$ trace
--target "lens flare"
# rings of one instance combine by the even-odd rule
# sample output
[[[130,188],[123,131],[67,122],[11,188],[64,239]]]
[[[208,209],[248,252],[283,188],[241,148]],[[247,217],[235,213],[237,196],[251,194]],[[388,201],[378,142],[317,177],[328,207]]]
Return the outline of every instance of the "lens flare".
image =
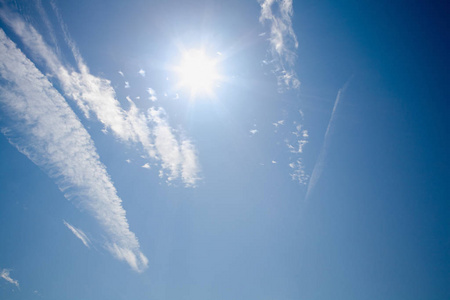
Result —
[[[201,50],[191,50],[183,53],[180,65],[176,68],[179,76],[179,87],[190,89],[191,96],[202,94],[209,96],[213,95],[213,90],[220,78],[220,76],[217,70],[217,65],[218,61],[209,57]]]

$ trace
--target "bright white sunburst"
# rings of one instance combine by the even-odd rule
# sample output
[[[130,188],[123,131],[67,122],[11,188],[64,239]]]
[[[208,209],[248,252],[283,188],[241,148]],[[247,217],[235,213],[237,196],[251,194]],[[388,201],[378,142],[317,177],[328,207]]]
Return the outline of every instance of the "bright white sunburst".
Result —
[[[203,50],[190,50],[183,53],[180,65],[176,69],[178,73],[180,82],[178,86],[190,89],[191,97],[200,94],[205,94],[208,96],[213,96],[213,89],[220,78],[220,76],[217,70],[217,65],[218,61],[207,56]]]

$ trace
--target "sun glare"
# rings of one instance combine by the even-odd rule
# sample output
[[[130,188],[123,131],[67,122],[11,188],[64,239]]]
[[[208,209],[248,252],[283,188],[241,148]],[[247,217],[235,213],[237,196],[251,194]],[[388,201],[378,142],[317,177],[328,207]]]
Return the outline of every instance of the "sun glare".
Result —
[[[217,70],[217,61],[209,57],[201,50],[190,50],[183,53],[180,65],[176,68],[179,75],[179,86],[190,89],[191,97],[200,94],[205,94],[210,97],[213,93],[213,89],[220,77]]]

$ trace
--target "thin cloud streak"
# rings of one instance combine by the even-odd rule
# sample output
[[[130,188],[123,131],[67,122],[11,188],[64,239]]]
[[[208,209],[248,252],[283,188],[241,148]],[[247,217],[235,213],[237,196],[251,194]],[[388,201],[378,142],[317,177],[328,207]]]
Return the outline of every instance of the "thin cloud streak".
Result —
[[[130,231],[125,211],[121,204],[122,200],[118,197],[117,192],[104,166],[100,161],[92,140],[80,121],[64,99],[41,72],[35,66],[0,29],[0,75],[3,81],[8,83],[0,87],[0,101],[7,125],[3,130],[10,143],[53,178],[66,198],[80,205],[94,216],[107,234],[106,247],[119,259],[124,260],[136,271],[141,272],[147,267],[148,261],[140,249],[139,243],[134,233]]]
[[[90,240],[82,230],[75,227],[70,224],[64,220],[63,221],[64,225],[79,239],[81,240],[84,245],[88,248],[90,248]]]
[[[50,37],[52,43],[58,56],[60,55],[60,51],[56,36],[56,35],[45,10],[42,3],[42,0],[36,0],[35,3],[36,8],[41,18]]]
[[[296,57],[296,50],[298,47],[298,42],[292,26],[293,6],[292,0],[259,0],[261,8],[261,14],[259,20],[262,24],[269,23],[270,29],[270,34],[268,39],[270,43],[271,63],[275,68],[274,72],[277,77],[279,87],[281,92],[286,88],[290,89],[291,88],[296,89],[301,85],[294,70],[294,66]],[[273,5],[277,5],[277,12],[274,12]]]
[[[15,285],[18,288],[20,288],[18,280],[15,280],[10,277],[10,271],[12,270],[6,269],[2,269],[0,273],[0,277],[4,279],[8,282]]]
[[[335,119],[336,112],[341,100],[342,94],[345,92],[353,77],[352,75],[338,92],[333,108],[331,116],[325,133],[323,142],[321,150],[315,165],[312,172],[310,180],[308,185],[306,194],[305,199],[306,201],[310,198],[319,179],[323,171],[324,165],[325,167],[326,158],[330,144],[330,138],[334,127]]]

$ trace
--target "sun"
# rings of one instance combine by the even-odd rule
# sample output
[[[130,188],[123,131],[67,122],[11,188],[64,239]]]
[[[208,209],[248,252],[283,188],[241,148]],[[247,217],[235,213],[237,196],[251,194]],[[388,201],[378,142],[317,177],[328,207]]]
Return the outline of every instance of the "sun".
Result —
[[[212,96],[214,87],[218,84],[221,76],[219,75],[217,66],[219,60],[208,57],[203,50],[197,49],[193,49],[188,51],[183,52],[179,66],[175,68],[179,77],[179,87],[190,89],[191,97],[198,95]]]

